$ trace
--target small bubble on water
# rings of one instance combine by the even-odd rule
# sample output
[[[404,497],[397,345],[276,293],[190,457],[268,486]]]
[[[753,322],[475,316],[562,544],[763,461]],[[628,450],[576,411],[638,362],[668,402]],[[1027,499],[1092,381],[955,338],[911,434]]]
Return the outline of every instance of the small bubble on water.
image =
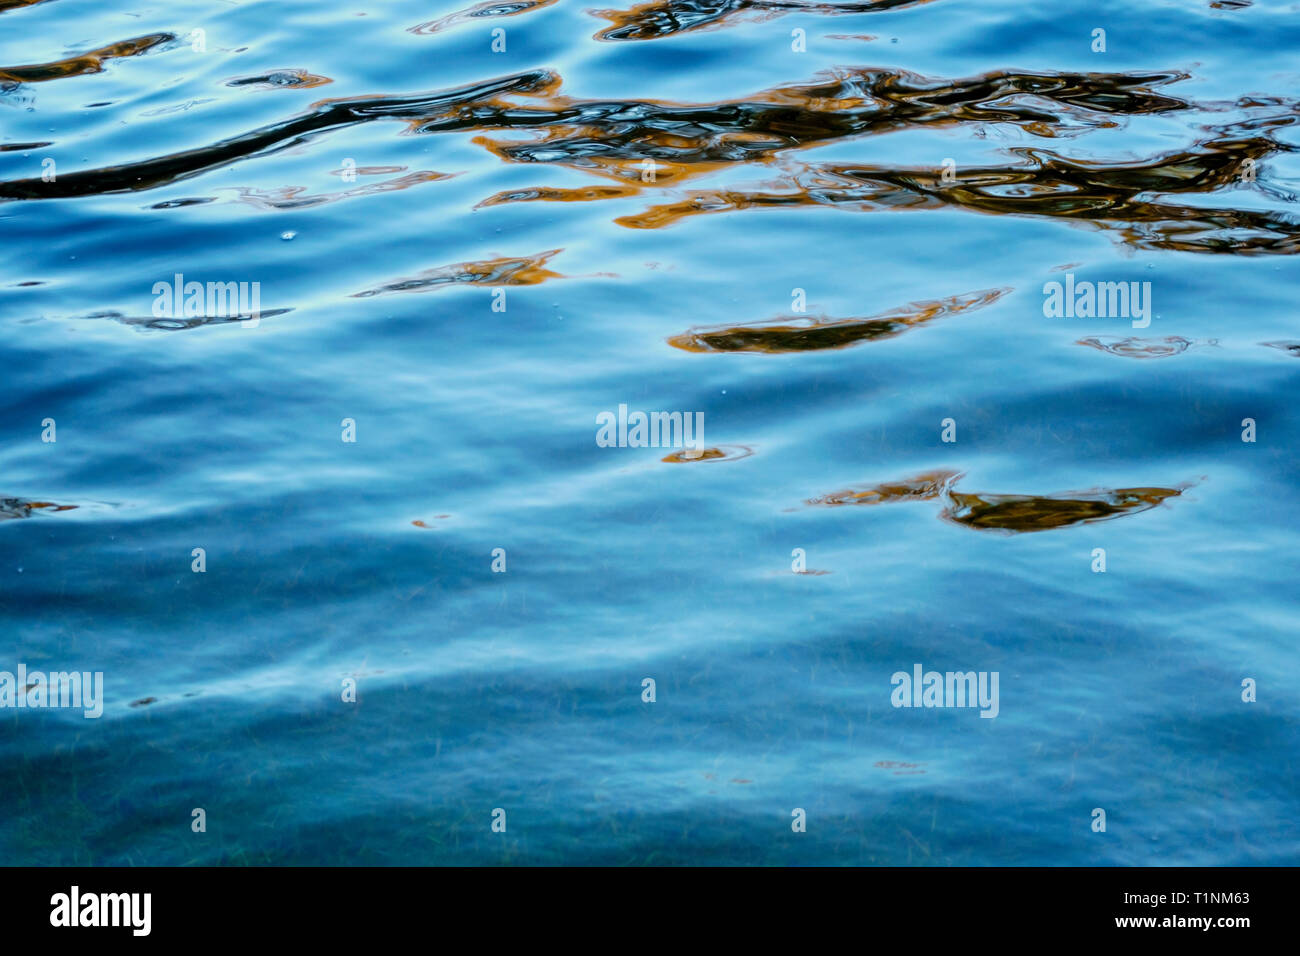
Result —
[[[294,231],[286,231],[281,234],[280,238],[285,241],[292,241],[296,237],[297,233]]]

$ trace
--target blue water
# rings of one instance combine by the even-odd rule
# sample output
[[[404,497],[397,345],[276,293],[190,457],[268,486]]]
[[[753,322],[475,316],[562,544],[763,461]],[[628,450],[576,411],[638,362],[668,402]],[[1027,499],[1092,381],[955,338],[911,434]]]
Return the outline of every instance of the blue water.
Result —
[[[9,864],[548,864],[1277,865],[1300,861],[1297,762],[1297,258],[1300,247],[1300,3],[957,1],[845,5],[657,1],[598,14],[571,0],[509,5],[0,1],[0,500],[0,670],[103,672],[103,716],[62,708],[0,708],[0,861]],[[705,453],[597,444],[597,415],[619,409],[703,413]],[[914,668],[1000,675],[999,709],[893,707],[891,676]],[[1045,284],[1149,282],[1150,326],[1121,316],[1045,316]],[[260,308],[159,316],[154,287],[184,280],[258,283]]]

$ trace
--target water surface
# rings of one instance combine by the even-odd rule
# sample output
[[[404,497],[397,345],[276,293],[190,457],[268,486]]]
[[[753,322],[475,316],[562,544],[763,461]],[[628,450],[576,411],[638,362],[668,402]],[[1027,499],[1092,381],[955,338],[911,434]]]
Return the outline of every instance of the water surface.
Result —
[[[1174,2],[659,0],[600,9],[565,0],[506,3],[0,2],[0,364],[0,669],[103,671],[104,712],[0,709],[0,860],[12,864],[1294,864],[1300,856],[1297,773],[1297,268],[1300,249],[1300,3]],[[1000,710],[892,707],[891,675],[914,667],[1000,674]],[[597,416],[619,409],[704,415],[704,448],[600,447]],[[1044,313],[1047,283],[1149,283],[1149,316]],[[258,302],[158,314],[156,286],[257,282]]]

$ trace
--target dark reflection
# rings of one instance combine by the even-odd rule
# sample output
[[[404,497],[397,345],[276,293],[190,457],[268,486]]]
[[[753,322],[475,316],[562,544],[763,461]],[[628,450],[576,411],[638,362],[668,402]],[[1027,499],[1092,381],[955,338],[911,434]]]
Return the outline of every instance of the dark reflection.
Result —
[[[0,13],[12,9],[35,5],[40,3],[47,2],[47,0],[0,0]]]
[[[1078,340],[1077,344],[1088,346],[1116,356],[1144,359],[1167,357],[1180,354],[1195,344],[1190,340],[1176,336],[1161,338],[1148,338],[1109,336],[1098,336]]]
[[[53,183],[36,178],[0,182],[0,199],[44,199],[143,190],[165,185],[251,157],[265,155],[303,144],[322,131],[383,119],[413,119],[434,114],[507,92],[522,92],[545,87],[555,81],[550,72],[539,70],[441,92],[389,97],[379,96],[324,101],[315,105],[308,113],[209,145],[139,162],[92,170],[61,173]]]
[[[175,40],[176,36],[170,33],[157,33],[115,43],[86,53],[47,63],[0,68],[0,83],[36,83],[74,76],[102,72],[106,60],[139,55],[161,44]]]
[[[422,35],[433,34],[476,19],[506,17],[513,16],[552,5],[557,0],[487,0],[469,8],[410,28],[408,32]]]
[[[218,201],[216,197],[189,197],[163,201],[151,205],[147,208],[158,210],[207,204]]]
[[[647,40],[695,30],[723,25],[723,21],[737,17],[761,21],[791,13],[812,13],[828,15],[865,13],[925,4],[933,0],[857,0],[853,2],[816,3],[791,0],[650,0],[626,10],[595,10],[597,16],[612,22],[611,26],[594,35],[599,40]]]
[[[667,339],[670,345],[691,352],[743,352],[784,353],[845,348],[862,342],[895,337],[909,328],[924,324],[934,319],[989,305],[1011,291],[1008,287],[981,291],[934,301],[916,302],[870,318],[831,319],[824,317],[789,316],[762,324],[694,330]]]
[[[1300,341],[1273,341],[1273,342],[1260,343],[1265,346],[1281,350],[1295,357],[1300,357]]]
[[[39,141],[39,142],[0,144],[0,152],[25,151],[36,149],[53,145],[52,141]]]
[[[227,87],[242,87],[251,86],[264,89],[289,88],[311,88],[328,84],[334,81],[329,77],[313,74],[301,69],[292,69],[251,76],[234,78],[226,82]]]
[[[87,319],[109,319],[146,331],[181,331],[208,325],[216,325],[267,319],[292,312],[293,308],[263,309],[255,316],[251,314],[212,316],[176,316],[152,317],[128,316],[121,312],[109,310],[90,313],[81,317]]]
[[[531,256],[456,263],[423,271],[416,276],[393,280],[371,289],[356,293],[351,297],[370,297],[383,294],[402,292],[425,292],[452,285],[465,284],[488,286],[523,286],[539,284],[551,278],[564,278],[561,274],[548,270],[544,265],[563,249],[554,249]]]
[[[1180,496],[1191,485],[1185,484],[1176,488],[1145,487],[1113,489],[1097,489],[1046,496],[970,493],[954,491],[952,487],[961,476],[961,472],[937,471],[909,479],[860,490],[846,490],[810,500],[806,504],[819,506],[870,505],[903,500],[924,500],[943,499],[946,505],[940,515],[944,520],[980,530],[1014,533],[1034,532],[1105,520],[1149,510],[1169,498]]]
[[[0,497],[0,520],[19,519],[31,517],[33,512],[59,512],[76,509],[78,505],[61,505],[50,502],[29,500],[20,498]]]

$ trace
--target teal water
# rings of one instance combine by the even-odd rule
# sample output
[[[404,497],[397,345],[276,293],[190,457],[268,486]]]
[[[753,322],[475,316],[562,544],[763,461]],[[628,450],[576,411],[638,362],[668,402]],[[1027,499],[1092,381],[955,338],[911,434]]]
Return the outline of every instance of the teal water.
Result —
[[[602,11],[568,0],[490,4],[0,2],[0,439],[0,670],[103,672],[103,716],[70,709],[0,708],[0,861],[9,864],[544,864],[1279,865],[1298,861],[1296,543],[1300,89],[1300,3],[957,1],[833,4],[663,0]],[[891,676],[925,670],[999,674],[997,718],[973,708],[893,707]],[[619,409],[703,414],[705,451],[598,444],[598,415]],[[1045,285],[1136,282],[1150,314],[1046,315]],[[256,308],[180,308],[154,289],[175,278],[257,288]]]

